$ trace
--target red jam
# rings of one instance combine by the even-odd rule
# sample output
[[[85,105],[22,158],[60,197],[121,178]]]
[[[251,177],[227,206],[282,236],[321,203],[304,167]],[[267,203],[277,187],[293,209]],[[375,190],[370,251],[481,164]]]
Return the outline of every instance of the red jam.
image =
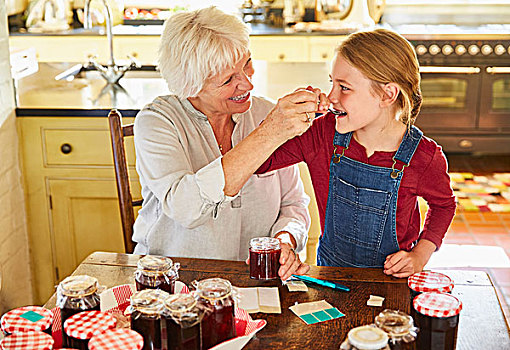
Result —
[[[100,299],[98,291],[97,293],[98,283],[96,278],[84,275],[80,275],[76,276],[69,276],[60,283],[57,289],[57,298],[56,305],[61,309],[61,324],[63,325],[68,318],[83,311],[91,311],[93,310],[100,311]],[[62,347],[69,347],[68,339],[64,331],[62,333]]]
[[[210,348],[224,341],[236,337],[234,300],[232,296],[232,288],[231,284],[228,280],[217,278],[212,278],[198,282],[197,289],[199,296],[199,301],[204,303],[211,311],[206,313],[202,321],[202,345],[204,349]]]
[[[164,301],[169,297],[169,294],[161,290],[153,289],[145,289],[134,294],[131,298],[131,304],[128,310],[131,314],[131,329],[142,335],[144,342],[143,350],[162,350],[161,325],[161,318],[163,310]]]
[[[149,255],[141,258],[138,262],[138,267],[135,273],[135,278],[136,288],[138,291],[146,289],[160,289],[170,294],[174,294],[175,282],[178,278],[178,270],[180,267],[180,263],[175,263],[169,258],[158,256],[153,256]]]
[[[169,297],[165,302],[165,308],[164,312],[167,335],[167,350],[198,350],[202,349],[201,334],[201,321],[205,310],[192,294],[177,294]]]
[[[280,267],[280,261],[281,249],[279,240],[275,238],[263,237],[250,239],[250,276],[252,279],[263,280],[271,280],[279,278],[278,271]]]

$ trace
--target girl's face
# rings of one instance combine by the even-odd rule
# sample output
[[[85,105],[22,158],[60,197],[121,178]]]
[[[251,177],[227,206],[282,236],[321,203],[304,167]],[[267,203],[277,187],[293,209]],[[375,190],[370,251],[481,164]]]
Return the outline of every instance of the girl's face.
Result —
[[[189,99],[193,106],[209,117],[221,115],[229,115],[246,112],[251,106],[250,92],[253,88],[251,81],[254,71],[251,60],[251,54],[248,52],[232,67],[227,68],[218,74],[207,79],[202,89],[197,96]]]
[[[381,123],[383,118],[380,118],[382,110],[380,106],[381,97],[375,96],[371,86],[372,82],[367,78],[358,70],[352,66],[340,55],[336,55],[332,68],[330,77],[332,82],[332,87],[328,97],[331,103],[336,116],[336,130],[340,133],[345,133],[362,129],[371,129]]]

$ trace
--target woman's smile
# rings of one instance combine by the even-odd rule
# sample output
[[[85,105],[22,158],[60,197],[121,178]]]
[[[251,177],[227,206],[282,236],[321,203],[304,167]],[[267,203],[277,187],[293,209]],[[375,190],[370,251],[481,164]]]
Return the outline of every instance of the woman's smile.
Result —
[[[237,103],[243,103],[247,101],[250,97],[250,91],[247,91],[247,92],[241,95],[236,96],[228,98],[230,100]]]

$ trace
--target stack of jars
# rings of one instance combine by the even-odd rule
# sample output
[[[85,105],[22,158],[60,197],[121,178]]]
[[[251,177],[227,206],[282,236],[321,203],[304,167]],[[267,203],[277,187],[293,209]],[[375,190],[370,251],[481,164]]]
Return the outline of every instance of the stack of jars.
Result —
[[[454,285],[451,279],[447,276],[440,273],[429,271],[424,271],[413,275],[408,278],[408,285],[411,290],[413,315],[420,330],[417,340],[417,348],[420,350],[424,349],[453,350],[456,346],[459,316],[462,309],[462,304],[460,300],[451,294]]]
[[[0,321],[0,325],[3,332],[6,337],[0,343],[0,348],[5,350],[16,349],[20,349],[49,350],[53,349],[54,342],[51,331],[53,322],[53,317],[50,310],[36,306],[27,306],[15,309],[8,312],[3,315]]]

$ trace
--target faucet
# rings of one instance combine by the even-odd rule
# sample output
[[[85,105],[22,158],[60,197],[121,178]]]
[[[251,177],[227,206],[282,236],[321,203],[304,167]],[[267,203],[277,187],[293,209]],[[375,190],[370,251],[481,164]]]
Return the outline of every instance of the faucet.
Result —
[[[116,84],[124,75],[126,71],[136,67],[139,68],[140,64],[132,57],[130,57],[131,63],[127,65],[117,65],[115,62],[113,50],[113,35],[112,31],[113,23],[113,15],[110,7],[106,0],[101,0],[106,11],[106,33],[109,46],[109,51],[110,55],[109,60],[106,66],[104,66],[97,62],[95,57],[90,58],[89,63],[93,65],[100,73],[103,78],[110,84]],[[90,9],[90,4],[92,0],[85,0],[84,9],[84,28],[88,29],[92,28],[92,23]]]

